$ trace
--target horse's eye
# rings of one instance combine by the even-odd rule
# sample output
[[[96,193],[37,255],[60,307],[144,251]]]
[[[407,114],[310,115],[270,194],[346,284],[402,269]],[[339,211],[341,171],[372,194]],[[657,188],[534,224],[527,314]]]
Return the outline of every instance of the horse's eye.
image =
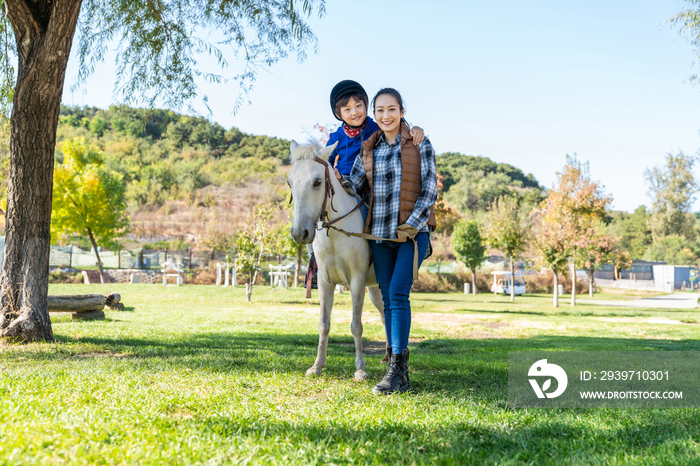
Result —
[[[318,178],[314,180],[313,185],[314,187],[318,187],[321,186],[322,182],[323,181],[319,178]]]

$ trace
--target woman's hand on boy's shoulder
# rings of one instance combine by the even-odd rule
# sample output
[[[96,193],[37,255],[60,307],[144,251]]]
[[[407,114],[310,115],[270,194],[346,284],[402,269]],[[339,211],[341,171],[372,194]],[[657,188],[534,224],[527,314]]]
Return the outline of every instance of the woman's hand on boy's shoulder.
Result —
[[[410,134],[413,140],[414,145],[418,146],[424,140],[425,136],[423,129],[417,126],[415,126],[410,130]]]

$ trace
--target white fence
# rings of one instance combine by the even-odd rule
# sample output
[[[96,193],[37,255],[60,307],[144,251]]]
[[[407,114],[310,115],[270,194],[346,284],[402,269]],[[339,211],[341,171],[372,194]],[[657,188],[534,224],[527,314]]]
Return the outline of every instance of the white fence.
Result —
[[[104,251],[99,252],[101,260],[105,268],[122,269],[157,269],[167,262],[175,263],[184,268],[191,268],[208,267],[211,261],[221,261],[227,254],[223,252],[199,251],[136,250],[123,250],[118,252]],[[50,257],[50,267],[95,267],[97,261],[94,251],[86,251],[74,246],[51,246]]]
[[[653,280],[631,280],[627,279],[619,280],[611,280],[596,278],[595,282],[597,286],[605,288],[610,288],[634,290],[645,291],[659,291],[673,293],[673,284],[668,285],[661,282],[656,282]]]

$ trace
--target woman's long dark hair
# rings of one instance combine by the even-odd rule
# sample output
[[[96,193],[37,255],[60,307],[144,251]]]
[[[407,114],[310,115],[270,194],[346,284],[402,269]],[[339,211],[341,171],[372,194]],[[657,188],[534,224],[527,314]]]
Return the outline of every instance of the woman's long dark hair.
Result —
[[[379,90],[372,100],[372,109],[374,109],[376,100],[379,96],[384,95],[389,95],[394,97],[397,101],[399,105],[400,111],[403,112],[404,110],[404,103],[401,95],[396,89],[392,88],[384,88]],[[407,125],[409,124],[402,116],[401,121]]]
[[[379,90],[372,100],[372,107],[374,110],[376,100],[379,96],[384,95],[390,95],[394,97],[397,101],[399,103],[400,111],[404,111],[404,107],[403,100],[399,92],[392,88],[384,88]]]

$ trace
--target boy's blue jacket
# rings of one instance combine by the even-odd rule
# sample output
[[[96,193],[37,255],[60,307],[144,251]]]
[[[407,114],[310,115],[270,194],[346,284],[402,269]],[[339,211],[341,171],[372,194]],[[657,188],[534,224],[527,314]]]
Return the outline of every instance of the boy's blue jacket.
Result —
[[[371,117],[367,117],[367,124],[358,137],[350,138],[345,134],[342,124],[335,132],[330,135],[327,147],[338,141],[338,145],[328,159],[332,166],[336,167],[341,175],[345,176],[350,173],[356,158],[360,152],[361,148],[361,142],[369,138],[375,132],[380,128]],[[339,160],[335,166],[337,157]]]

